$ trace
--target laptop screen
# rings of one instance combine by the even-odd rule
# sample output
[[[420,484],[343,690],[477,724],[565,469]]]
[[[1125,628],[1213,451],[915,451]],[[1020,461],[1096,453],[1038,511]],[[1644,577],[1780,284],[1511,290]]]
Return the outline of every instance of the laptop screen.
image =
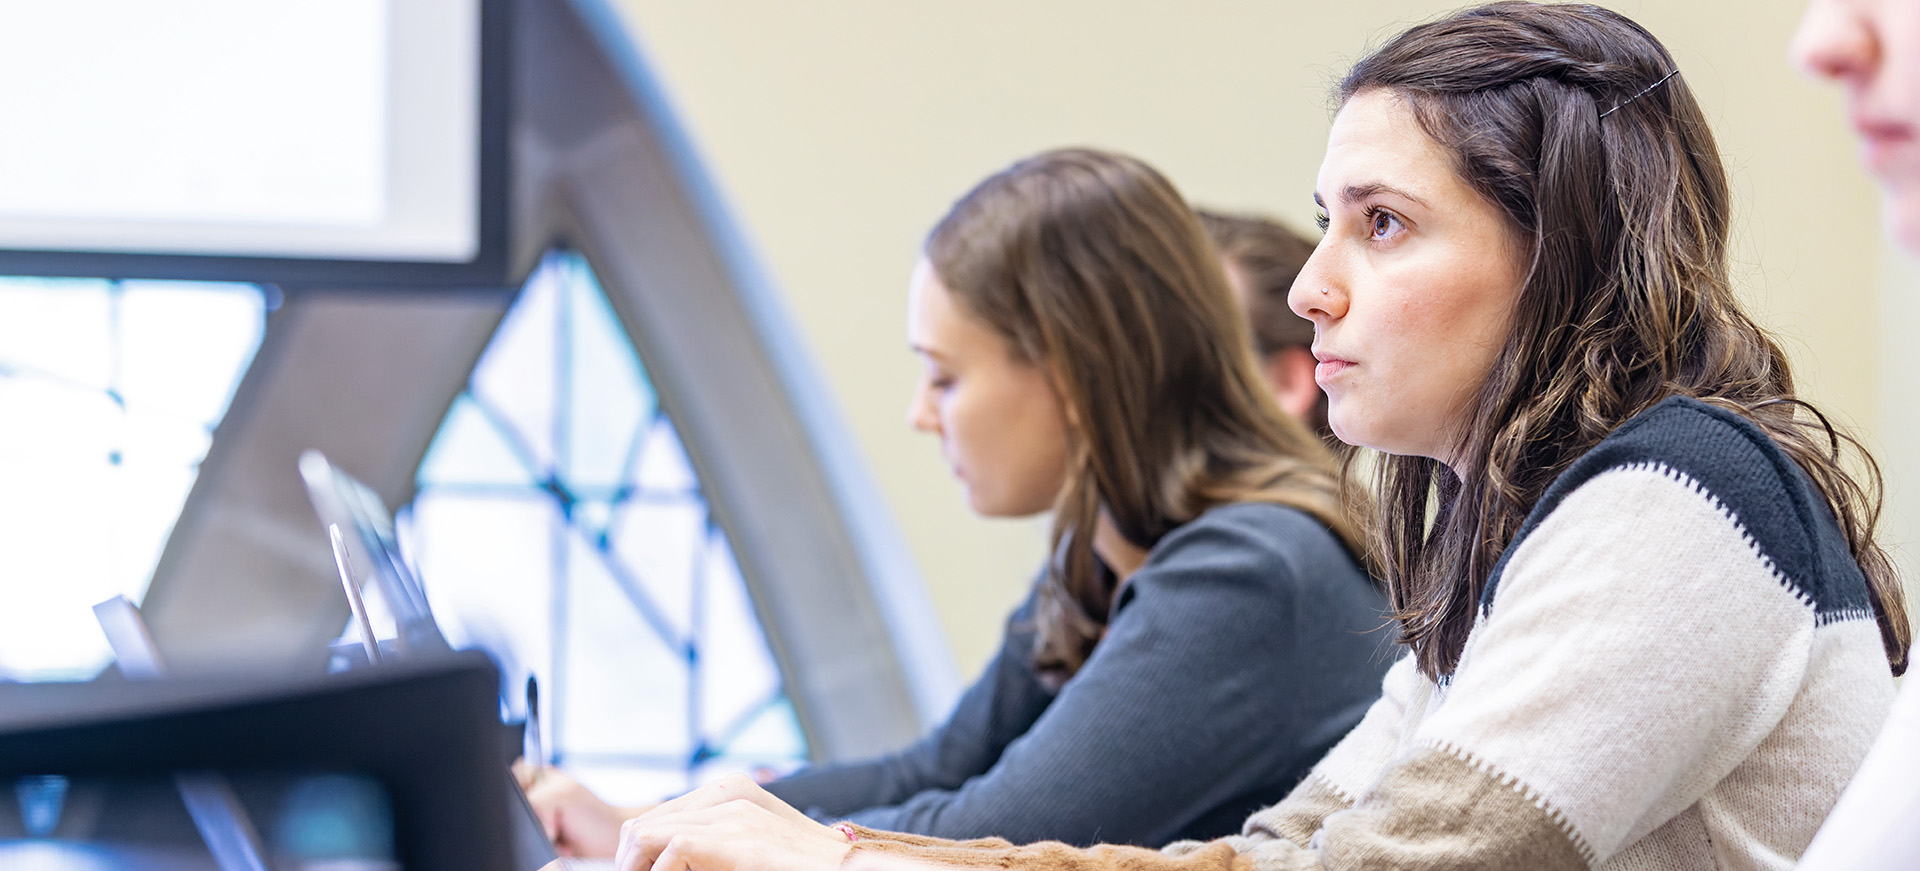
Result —
[[[322,526],[337,525],[346,539],[347,553],[355,575],[364,580],[369,611],[378,610],[393,621],[393,636],[388,640],[402,653],[448,650],[448,644],[433,616],[425,591],[400,552],[393,520],[377,493],[330,462],[316,450],[303,453],[298,467]]]

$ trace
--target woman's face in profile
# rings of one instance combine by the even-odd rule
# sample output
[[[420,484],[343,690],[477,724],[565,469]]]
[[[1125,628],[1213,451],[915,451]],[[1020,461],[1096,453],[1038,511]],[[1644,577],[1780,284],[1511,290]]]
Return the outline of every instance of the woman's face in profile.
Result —
[[[1885,197],[1885,213],[1890,229],[1908,249],[1920,251],[1920,125],[1920,3],[1915,0],[1811,0],[1790,51],[1796,64],[1811,74],[1837,81],[1846,91],[1850,122],[1861,140],[1861,158],[1881,184]]]
[[[1314,195],[1324,211],[1326,233],[1288,294],[1291,309],[1315,324],[1316,381],[1328,393],[1330,426],[1343,441],[1396,454],[1426,456],[1454,465],[1450,452],[1466,429],[1466,415],[1507,337],[1525,268],[1503,213],[1454,174],[1451,155],[1427,135],[1403,100],[1385,91],[1365,91],[1350,99],[1335,118]]]
[[[909,291],[908,344],[921,359],[924,368],[908,408],[908,422],[913,428],[940,436],[943,457],[964,486],[970,507],[978,514],[991,517],[1032,515],[1050,509],[1065,483],[1070,450],[1069,425],[1061,403],[1043,367],[1020,360],[1009,342],[959,306],[924,258],[915,268]]]

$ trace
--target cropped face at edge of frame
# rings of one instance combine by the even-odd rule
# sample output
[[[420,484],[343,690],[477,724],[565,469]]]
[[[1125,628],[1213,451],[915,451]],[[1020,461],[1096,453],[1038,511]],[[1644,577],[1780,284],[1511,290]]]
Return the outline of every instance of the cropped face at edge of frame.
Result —
[[[1020,359],[1009,341],[960,307],[928,262],[923,258],[914,269],[909,292],[908,341],[924,366],[908,409],[908,423],[915,429],[939,436],[943,458],[963,485],[971,510],[986,517],[1028,516],[1049,510],[1065,485],[1070,453],[1070,428],[1063,406],[1044,367]]]
[[[1335,118],[1314,193],[1327,221],[1325,234],[1289,293],[1290,308],[1315,324],[1316,380],[1328,395],[1330,426],[1341,440],[1395,454],[1425,456],[1456,466],[1450,453],[1464,433],[1472,403],[1507,338],[1524,274],[1524,261],[1503,213],[1456,175],[1450,155],[1422,129],[1410,108],[1396,94],[1365,90],[1350,99]]]
[[[1812,0],[1793,40],[1791,52],[1795,64],[1808,73],[1835,81],[1845,90],[1850,124],[1859,138],[1862,161],[1880,183],[1884,196],[1884,214],[1889,228],[1905,248],[1920,253],[1920,3],[1915,0]]]

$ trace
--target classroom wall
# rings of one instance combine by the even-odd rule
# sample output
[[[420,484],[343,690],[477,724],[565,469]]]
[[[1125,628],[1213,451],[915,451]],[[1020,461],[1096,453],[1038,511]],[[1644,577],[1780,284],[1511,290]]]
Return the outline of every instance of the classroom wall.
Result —
[[[1021,596],[1045,550],[1045,521],[983,521],[969,514],[931,439],[908,431],[903,410],[918,368],[904,341],[905,283],[923,233],[970,184],[1014,159],[1048,147],[1085,143],[1132,152],[1161,168],[1197,204],[1274,213],[1304,228],[1312,225],[1311,190],[1329,120],[1326,87],[1361,51],[1404,25],[1456,7],[1453,3],[1392,0],[1364,6],[1210,0],[1179,4],[1125,0],[990,0],[940,5],[859,0],[705,3],[617,0],[622,14],[657,71],[828,374],[826,389],[846,414],[917,557],[961,668],[971,675],[989,656],[1006,612]],[[1920,362],[1909,328],[1920,323],[1920,277],[1883,240],[1872,186],[1857,166],[1838,94],[1798,77],[1784,59],[1801,0],[1625,0],[1613,4],[1664,39],[1713,120],[1737,191],[1735,273],[1754,310],[1788,345],[1807,393],[1881,449],[1898,508],[1920,501],[1920,403],[1899,376]],[[1896,517],[1891,539],[1912,540],[1911,523]]]

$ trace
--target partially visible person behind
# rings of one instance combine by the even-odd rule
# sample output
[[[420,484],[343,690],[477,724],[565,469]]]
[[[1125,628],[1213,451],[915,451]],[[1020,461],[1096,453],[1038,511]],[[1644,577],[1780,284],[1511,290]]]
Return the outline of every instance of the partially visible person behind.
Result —
[[[1252,363],[1247,326],[1197,217],[1167,180],[1137,159],[1092,150],[1065,150],[1026,159],[987,179],[960,200],[931,233],[910,282],[908,340],[923,369],[907,415],[912,427],[939,437],[941,457],[964,484],[970,507],[984,517],[1053,513],[1053,558],[1042,566],[1031,596],[1009,619],[1000,651],[946,721],[910,748],[867,761],[804,770],[765,788],[814,817],[941,837],[1157,844],[1231,832],[1250,811],[1280,799],[1366,713],[1389,663],[1393,637],[1384,594],[1361,567],[1361,535],[1342,504],[1332,455],[1306,428],[1277,408]],[[562,846],[579,855],[611,855],[623,819],[646,810],[610,807],[556,771],[523,772],[530,799]]]
[[[1850,120],[1860,138],[1862,161],[1881,184],[1884,216],[1889,231],[1909,253],[1920,255],[1920,3],[1915,0],[1814,0],[1808,7],[1790,50],[1793,60],[1805,73],[1841,84],[1846,94]],[[1801,862],[1802,871],[1890,871],[1920,867],[1920,683],[1909,678],[1866,762]]]
[[[1310,349],[1314,339],[1313,324],[1288,308],[1287,296],[1293,282],[1314,250],[1314,241],[1269,218],[1199,209],[1198,215],[1219,252],[1229,284],[1248,316],[1259,365],[1281,408],[1310,427],[1324,439],[1333,440],[1327,421],[1327,399],[1313,377],[1317,363]]]
[[[1145,849],[948,841],[816,824],[736,780],[629,823],[618,867],[701,871],[978,868],[1104,871],[1675,871],[1788,868],[1800,857],[1868,751],[1891,704],[1912,637],[1900,581],[1874,535],[1880,480],[1871,458],[1797,393],[1782,349],[1742,308],[1727,269],[1732,192],[1704,114],[1671,52],[1619,13],[1586,4],[1499,2],[1457,12],[1397,35],[1346,74],[1315,190],[1327,231],[1289,295],[1293,310],[1316,323],[1317,378],[1330,397],[1330,424],[1343,440],[1386,453],[1373,470],[1376,545],[1410,652],[1386,677],[1381,701],[1284,802],[1251,816],[1240,836]]]
[[[1880,183],[1884,196],[1884,217],[1891,232],[1907,250],[1920,253],[1920,3],[1915,0],[1815,0],[1809,6],[1791,46],[1793,61],[1806,72],[1838,83],[1846,93],[1850,123],[1860,138],[1862,161]]]

